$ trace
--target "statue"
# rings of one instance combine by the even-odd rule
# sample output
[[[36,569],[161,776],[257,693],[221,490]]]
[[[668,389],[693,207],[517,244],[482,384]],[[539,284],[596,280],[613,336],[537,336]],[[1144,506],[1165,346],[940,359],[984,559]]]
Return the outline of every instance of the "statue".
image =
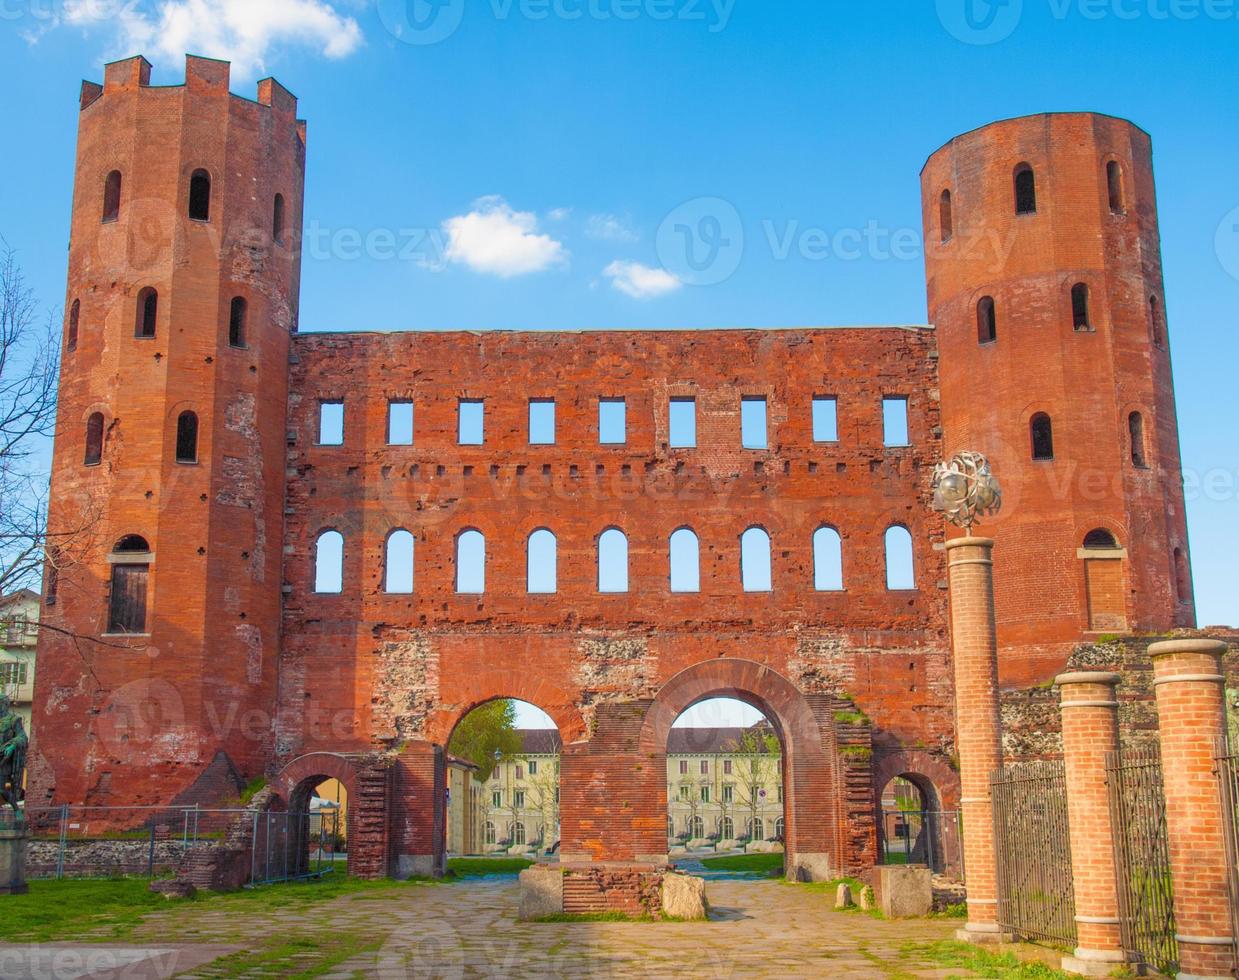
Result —
[[[973,452],[961,452],[947,462],[939,463],[935,468],[932,485],[934,510],[945,515],[948,521],[966,530],[969,536],[980,517],[994,515],[1000,511],[1002,504],[1001,489],[985,455]]]
[[[19,812],[19,802],[22,797],[28,740],[21,717],[12,710],[10,698],[5,694],[0,693],[0,800],[12,807],[15,812]]]

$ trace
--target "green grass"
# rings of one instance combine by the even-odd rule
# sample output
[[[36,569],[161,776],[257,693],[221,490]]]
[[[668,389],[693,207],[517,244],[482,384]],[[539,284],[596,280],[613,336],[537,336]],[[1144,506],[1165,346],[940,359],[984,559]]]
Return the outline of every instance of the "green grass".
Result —
[[[784,882],[790,886],[808,891],[825,894],[829,897],[832,907],[839,885],[847,884],[850,888],[854,903],[859,903],[861,890],[865,887],[865,883],[856,878],[846,877],[840,877],[829,881],[821,882]],[[859,904],[855,904],[847,909],[835,909],[841,914],[860,914],[881,920],[885,918],[880,909],[875,905],[872,909],[866,910],[860,909]]]
[[[701,859],[701,864],[709,870],[722,871],[751,872],[761,874],[769,874],[776,871],[781,873],[784,866],[784,855],[777,853],[751,853],[753,854],[731,855]]]
[[[342,930],[299,936],[260,950],[246,950],[223,957],[195,970],[194,975],[199,977],[222,978],[277,977],[304,980],[334,972],[338,965],[362,953],[376,951],[382,947],[382,941],[364,941]]]
[[[951,903],[941,910],[935,911],[930,914],[930,918],[941,919],[967,919],[968,911],[966,902]]]
[[[1068,974],[1039,962],[1022,961],[1012,952],[994,952],[971,944],[952,941],[944,941],[930,944],[906,944],[901,954],[906,958],[931,962],[948,969],[961,969],[991,980],[1068,980]],[[961,975],[951,974],[946,980],[955,980]]]
[[[448,874],[461,878],[471,878],[488,876],[517,874],[521,871],[533,866],[535,862],[526,858],[514,857],[506,857],[490,858],[480,857],[478,858],[453,858],[448,860]]]

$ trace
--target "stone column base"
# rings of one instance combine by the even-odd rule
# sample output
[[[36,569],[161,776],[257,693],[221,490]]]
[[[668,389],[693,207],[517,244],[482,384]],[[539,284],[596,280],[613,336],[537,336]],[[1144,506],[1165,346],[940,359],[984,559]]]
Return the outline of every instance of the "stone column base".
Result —
[[[1084,948],[1077,948],[1072,955],[1063,957],[1061,967],[1064,972],[1090,977],[1108,977],[1117,969],[1127,964],[1127,956],[1120,950],[1096,950]]]
[[[791,855],[786,859],[785,875],[788,881],[809,882],[821,882],[830,881],[835,878],[831,857],[825,853],[812,853],[798,852]]]
[[[412,878],[439,878],[445,874],[446,869],[440,867],[436,855],[431,854],[413,855],[402,854],[397,857],[396,879],[405,880]]]
[[[965,928],[956,931],[956,939],[959,941],[985,945],[1013,943],[1015,939],[1014,934],[1003,930],[1001,926],[996,923],[977,923],[969,922]]]
[[[25,873],[26,853],[28,833],[24,826],[4,828],[0,832],[0,895],[27,894],[28,890]]]

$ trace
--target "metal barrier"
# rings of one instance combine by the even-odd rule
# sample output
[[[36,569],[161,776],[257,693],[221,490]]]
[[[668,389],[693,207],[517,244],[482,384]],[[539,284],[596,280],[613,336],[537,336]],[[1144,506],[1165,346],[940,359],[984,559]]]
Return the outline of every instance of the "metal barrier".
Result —
[[[1062,762],[1019,763],[991,774],[998,887],[998,922],[1006,929],[1023,938],[1074,947],[1077,937],[1067,806],[1065,770]]]
[[[886,864],[923,864],[937,872],[962,878],[964,870],[963,862],[961,814],[957,811],[928,811],[884,810],[880,812],[879,838],[881,863]]]
[[[1216,771],[1220,782],[1220,793],[1223,810],[1223,827],[1226,844],[1228,875],[1229,906],[1232,925],[1232,936],[1236,938],[1235,957],[1239,962],[1239,755],[1232,752],[1226,737],[1218,739],[1215,746]]]

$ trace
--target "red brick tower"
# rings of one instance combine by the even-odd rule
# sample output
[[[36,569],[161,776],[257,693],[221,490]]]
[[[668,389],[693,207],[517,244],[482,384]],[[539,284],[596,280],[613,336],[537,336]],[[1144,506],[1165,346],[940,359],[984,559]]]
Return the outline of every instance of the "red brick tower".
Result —
[[[238,779],[259,775],[270,755],[280,620],[285,431],[290,334],[296,330],[305,139],[293,96],[271,79],[259,83],[257,102],[231,95],[228,63],[189,57],[185,85],[150,87],[150,64],[138,57],[107,66],[104,85],[83,84],[69,264],[66,329],[53,469],[52,542],[62,547],[59,573],[49,573],[39,659],[29,797],[31,807],[59,801],[105,805],[210,800],[232,791]],[[71,534],[85,520],[89,535]]]
[[[1069,645],[1091,634],[1165,630],[1194,623],[1180,458],[1167,332],[1150,138],[1124,120],[1086,113],[1040,115],[1000,122],[959,137],[931,156],[922,174],[929,315],[939,330],[942,419],[946,452],[973,449],[989,454],[1007,493],[1004,513],[985,531],[997,539],[995,581],[1003,683],[1038,683],[1062,668]]]

